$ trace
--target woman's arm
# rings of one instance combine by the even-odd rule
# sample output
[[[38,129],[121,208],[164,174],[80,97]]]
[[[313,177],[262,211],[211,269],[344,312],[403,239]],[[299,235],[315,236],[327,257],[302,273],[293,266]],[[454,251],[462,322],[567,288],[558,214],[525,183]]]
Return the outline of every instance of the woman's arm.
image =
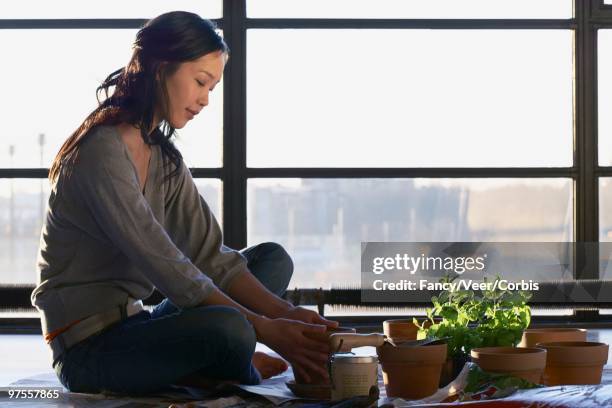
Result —
[[[246,259],[238,252],[223,245],[221,230],[209,207],[200,195],[187,168],[183,165],[181,176],[172,187],[166,203],[166,222],[173,239],[198,268],[212,279],[218,287],[203,301],[202,305],[223,305],[235,308],[242,312],[255,328],[258,340],[267,345],[293,364],[295,370],[300,372],[305,379],[309,378],[308,373],[315,371],[326,377],[325,363],[328,357],[329,347],[326,343],[317,342],[306,336],[305,333],[326,331],[324,324],[335,326],[336,322],[329,322],[321,318],[317,313],[290,305],[267,290],[249,271]]]
[[[181,175],[171,192],[166,203],[167,213],[166,221],[173,239],[181,250],[186,254],[201,271],[209,276],[219,288],[233,299],[247,308],[270,318],[284,318],[336,327],[338,323],[324,319],[315,312],[291,305],[268,291],[248,270],[246,259],[238,252],[223,245],[222,233],[217,221],[205,201],[198,192],[188,168],[183,164]]]
[[[223,245],[223,234],[217,221],[205,200],[201,196],[187,167],[184,162],[179,170],[179,174],[167,183],[165,207],[165,216],[164,225],[172,239],[180,250],[190,259],[197,268],[209,277],[220,290],[227,293],[227,289],[236,276],[244,271],[248,271],[247,261],[241,253]]]
[[[293,305],[272,293],[260,282],[255,277],[252,273],[245,271],[239,274],[231,283],[228,289],[227,293],[230,297],[246,307],[269,318],[274,318],[283,317],[286,312],[293,308]]]
[[[283,318],[302,321],[308,323],[325,325],[334,328],[338,326],[338,322],[328,320],[322,317],[316,312],[299,307],[296,307],[272,293],[262,284],[250,272],[246,271],[235,277],[228,289],[227,293],[230,297],[246,307],[269,318]]]

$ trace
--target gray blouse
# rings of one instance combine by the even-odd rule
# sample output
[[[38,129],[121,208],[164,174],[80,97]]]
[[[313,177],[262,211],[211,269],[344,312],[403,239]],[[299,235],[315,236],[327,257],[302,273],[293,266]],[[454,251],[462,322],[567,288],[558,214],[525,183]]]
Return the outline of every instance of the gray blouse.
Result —
[[[69,178],[62,168],[56,183],[52,186],[37,259],[38,284],[31,296],[32,303],[40,311],[43,333],[48,333],[79,319],[125,304],[127,298],[144,299],[151,295],[155,287],[180,309],[198,306],[216,286],[225,291],[234,277],[247,269],[245,258],[238,252],[223,245],[220,227],[207,205],[198,192],[188,168],[183,164],[177,177],[165,181],[165,175],[174,168],[157,144],[153,146],[144,193],[140,189],[137,173],[126,146],[114,126],[100,126],[91,130],[80,146],[77,159]]]

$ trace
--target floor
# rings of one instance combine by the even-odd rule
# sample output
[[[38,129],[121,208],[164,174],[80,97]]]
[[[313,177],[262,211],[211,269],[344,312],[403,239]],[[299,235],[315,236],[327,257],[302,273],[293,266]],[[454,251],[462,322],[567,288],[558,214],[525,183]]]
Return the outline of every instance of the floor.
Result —
[[[51,371],[50,352],[44,342],[41,335],[0,335],[0,387],[4,387],[13,382],[19,379],[37,374]]]
[[[15,401],[8,397],[8,392],[17,388],[30,387],[39,388],[56,387],[58,383],[56,375],[51,367],[50,354],[40,335],[12,335],[2,334],[0,338],[0,406],[13,407],[38,406],[42,407],[87,406],[105,408],[112,408],[132,406],[140,406],[153,408],[170,406],[159,397],[139,399],[125,398],[110,399],[101,395],[79,394],[61,395],[59,400],[51,399],[35,399],[36,403],[26,400]],[[255,398],[248,394],[241,397],[233,396],[218,399],[214,398],[217,407],[232,405],[258,408],[270,405],[269,401]],[[178,408],[208,407],[208,403],[201,403],[196,404],[182,403],[172,404]],[[258,343],[256,349],[263,352],[272,353],[270,349],[264,345]],[[282,384],[289,380],[288,375],[293,378],[289,370],[284,377],[277,377],[278,382],[282,380]],[[20,380],[20,384],[31,384],[8,387]],[[196,398],[196,400],[207,400],[205,395]],[[171,403],[178,400],[169,396]],[[282,396],[278,401],[283,401]]]
[[[42,373],[53,372],[51,365],[51,354],[44,342],[41,335],[9,335],[5,334],[0,336],[0,387],[5,387],[14,382],[20,379]],[[265,345],[257,343],[257,350],[265,352],[272,352]]]
[[[53,373],[50,364],[50,355],[40,335],[6,335],[0,335],[0,387],[6,387],[10,384],[24,378],[46,373]],[[589,329],[588,340],[592,341],[603,342],[612,345],[612,328],[610,329]],[[609,355],[606,369],[612,369],[612,349]],[[358,354],[376,352],[373,350],[364,350],[367,348],[362,348]],[[258,349],[264,351],[270,351],[264,346],[258,343]]]

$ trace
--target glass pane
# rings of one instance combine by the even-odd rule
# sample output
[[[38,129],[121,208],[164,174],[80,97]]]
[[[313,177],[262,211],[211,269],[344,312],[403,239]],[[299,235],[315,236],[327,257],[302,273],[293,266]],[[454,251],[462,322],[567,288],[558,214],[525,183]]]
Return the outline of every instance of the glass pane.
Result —
[[[47,0],[22,0],[17,2],[12,2],[10,7],[3,7],[2,18],[7,19],[45,19],[68,18],[82,19],[87,18],[152,18],[167,11],[180,10],[194,12],[206,18],[220,18],[222,14],[222,0],[175,0],[171,2],[163,0],[132,0],[128,1],[114,0],[108,0],[104,2],[87,2],[75,0],[58,0],[51,2]]]
[[[573,212],[572,181],[567,179],[298,179],[251,179],[248,184],[248,245],[274,240],[283,245],[294,259],[295,271],[290,287],[327,287],[340,284],[358,285],[360,281],[360,243],[368,241],[441,241],[564,242],[573,240],[572,216]]]
[[[4,94],[0,101],[0,111],[5,116],[3,134],[0,144],[0,167],[48,167],[63,142],[96,106],[95,89],[108,74],[126,64],[131,56],[131,45],[135,36],[136,30],[0,30],[0,49],[7,60],[20,62],[16,64],[4,64],[0,84]],[[185,128],[179,132],[181,141],[178,145],[182,152],[188,165],[195,167],[217,167],[221,166],[222,132],[222,87],[211,93],[209,106]]]
[[[49,185],[47,179],[0,179],[0,254],[0,284],[31,284],[36,282],[36,261],[42,224],[49,195]],[[217,179],[194,179],[198,190],[208,204],[220,224],[222,223],[222,182]]]
[[[49,182],[45,179],[0,179],[0,255],[0,284],[30,284],[36,282],[36,261],[43,218],[48,200],[49,194]]]
[[[600,242],[612,242],[612,178],[599,178],[599,218]]]
[[[570,166],[572,162],[573,118],[572,95],[572,32],[563,30],[249,30],[247,98],[248,166],[255,167],[426,167]]]
[[[197,179],[193,179],[200,194],[204,199],[210,208],[220,225],[223,226],[222,209],[222,194],[223,184],[221,180],[217,179]]]
[[[609,114],[612,110],[612,31],[603,29],[598,31],[598,76],[597,80],[598,86],[598,117],[599,125],[598,138],[599,164],[602,166],[612,166],[612,115]]]
[[[427,0],[280,0],[247,0],[247,13],[249,17],[288,18],[402,18],[411,19],[432,18],[436,19],[461,18],[567,18],[572,18],[572,0],[511,0],[439,0],[435,1]]]
[[[612,178],[599,178],[599,241],[603,243],[599,247],[599,267],[600,279],[612,280],[612,244],[610,244],[612,241]]]

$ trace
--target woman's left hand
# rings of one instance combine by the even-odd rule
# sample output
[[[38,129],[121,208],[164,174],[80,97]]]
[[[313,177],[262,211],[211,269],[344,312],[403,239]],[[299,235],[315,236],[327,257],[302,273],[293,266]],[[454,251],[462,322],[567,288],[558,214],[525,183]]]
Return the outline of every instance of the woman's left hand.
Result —
[[[297,306],[292,306],[284,312],[278,317],[294,320],[301,321],[306,323],[326,325],[330,328],[338,328],[339,322],[326,319],[318,314],[317,312],[310,310]]]

